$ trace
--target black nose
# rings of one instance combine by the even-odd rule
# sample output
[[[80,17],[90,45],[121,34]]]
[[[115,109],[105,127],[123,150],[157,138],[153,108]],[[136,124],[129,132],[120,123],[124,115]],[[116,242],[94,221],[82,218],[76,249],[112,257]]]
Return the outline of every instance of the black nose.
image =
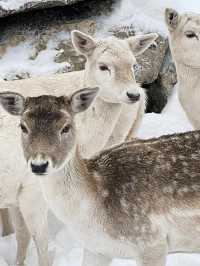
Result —
[[[140,98],[140,94],[136,94],[127,92],[127,94],[128,98],[132,101],[130,102],[137,102]]]
[[[31,164],[31,168],[33,173],[40,175],[45,174],[48,166],[50,164],[47,162],[39,165],[36,165],[32,163]]]

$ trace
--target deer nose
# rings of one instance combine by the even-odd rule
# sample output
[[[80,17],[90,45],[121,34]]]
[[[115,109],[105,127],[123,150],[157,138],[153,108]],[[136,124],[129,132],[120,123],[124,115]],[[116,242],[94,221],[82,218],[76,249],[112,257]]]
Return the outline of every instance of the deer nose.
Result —
[[[135,102],[137,102],[140,98],[140,94],[138,93],[134,94],[134,93],[127,92],[127,95],[130,101],[134,103]]]
[[[49,163],[47,160],[46,162],[38,165],[38,164],[31,163],[31,169],[34,174],[41,175],[45,174],[47,171],[47,170]]]

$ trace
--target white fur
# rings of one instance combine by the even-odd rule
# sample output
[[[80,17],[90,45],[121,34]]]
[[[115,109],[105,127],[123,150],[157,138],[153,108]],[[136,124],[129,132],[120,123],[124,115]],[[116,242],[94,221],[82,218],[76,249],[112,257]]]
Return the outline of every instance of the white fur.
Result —
[[[90,109],[79,116],[77,123],[80,137],[79,142],[81,146],[82,153],[88,157],[105,147],[124,141],[128,134],[132,129],[136,132],[142,118],[144,111],[144,91],[136,84],[131,64],[135,63],[135,58],[127,42],[111,38],[107,40],[93,40],[97,46],[92,55],[85,54],[87,58],[86,70],[77,72],[40,78],[0,83],[1,91],[11,91],[18,92],[26,96],[33,96],[45,94],[63,95],[70,94],[79,88],[95,86],[99,86],[101,90],[99,95]],[[18,126],[19,120],[17,117],[13,118],[0,108],[0,144],[1,148],[0,153],[0,185],[0,208],[15,206],[19,207],[20,211],[19,217],[25,220],[24,227],[24,231],[26,230],[25,222],[35,241],[39,252],[39,266],[49,266],[47,251],[47,226],[46,215],[47,207],[40,191],[37,180],[28,174],[25,164],[20,146],[20,129]],[[125,91],[136,91],[141,94],[140,101],[134,104],[126,104],[127,99],[120,99],[120,95]],[[18,263],[22,264],[25,257],[25,252],[20,249],[26,250],[28,241],[28,234],[26,234],[26,238],[18,249]],[[108,77],[108,73],[101,73],[98,67],[98,60],[105,60],[109,67],[113,69],[112,75]],[[146,49],[155,39],[157,35],[152,35],[151,41],[146,44]],[[115,47],[115,53],[113,56],[111,47]],[[108,47],[111,52],[103,53]],[[18,234],[20,239],[20,232],[23,231],[21,226]],[[116,73],[116,66],[120,66]]]
[[[169,27],[170,37],[170,44],[172,52],[173,58],[175,60],[177,73],[178,77],[178,91],[179,99],[184,110],[189,120],[195,129],[200,129],[200,103],[200,89],[199,85],[200,81],[200,34],[199,26],[200,20],[200,15],[195,13],[186,13],[181,15],[177,13],[178,15],[178,23],[176,27],[172,28]],[[188,39],[185,34],[191,31],[196,34],[197,38],[196,37]]]

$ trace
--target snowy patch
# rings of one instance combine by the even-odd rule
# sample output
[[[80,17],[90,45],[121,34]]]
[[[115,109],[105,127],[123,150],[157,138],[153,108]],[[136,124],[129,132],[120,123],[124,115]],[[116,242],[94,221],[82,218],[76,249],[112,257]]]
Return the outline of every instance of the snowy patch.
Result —
[[[142,125],[138,133],[138,137],[144,139],[155,137],[160,137],[158,136],[164,135],[189,131],[193,130],[193,129],[186,116],[185,113],[180,104],[176,90],[174,90],[174,92],[171,98],[161,114],[152,113],[146,114],[142,122]]]
[[[116,6],[115,11],[112,16],[107,19],[106,22],[107,26],[120,25],[132,25],[137,32],[159,32],[160,34],[167,35],[167,29],[165,25],[164,18],[164,14],[165,8],[173,8],[181,12],[189,11],[200,12],[200,1],[194,0],[175,0],[177,1],[171,0],[166,0],[164,1],[160,0],[122,0],[119,5]]]
[[[16,47],[8,47],[6,52],[0,60],[0,79],[12,80],[22,75],[26,77],[35,77],[37,76],[53,74],[58,72],[64,68],[70,68],[70,64],[68,62],[56,63],[55,59],[61,51],[56,49],[59,42],[69,39],[69,33],[65,32],[60,32],[54,36],[48,41],[46,49],[39,52],[37,56],[34,59],[32,58],[36,51],[34,46],[35,44],[33,40],[28,40],[24,42],[19,43]]]
[[[30,0],[1,0],[0,2],[0,6],[5,10],[14,10],[18,9],[22,6],[30,2]],[[34,0],[35,3],[37,3],[41,2],[41,0]]]

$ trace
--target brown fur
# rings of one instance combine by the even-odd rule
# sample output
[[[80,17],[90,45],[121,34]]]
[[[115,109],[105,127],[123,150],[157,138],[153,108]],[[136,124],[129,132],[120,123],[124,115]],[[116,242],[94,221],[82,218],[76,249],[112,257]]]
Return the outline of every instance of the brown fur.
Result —
[[[120,145],[109,150],[104,151],[91,160],[87,161],[88,168],[88,172],[96,173],[100,176],[99,185],[103,191],[107,191],[108,196],[102,199],[102,204],[107,211],[108,217],[112,217],[115,222],[116,229],[115,234],[125,234],[125,236],[130,238],[143,235],[140,229],[144,230],[143,226],[145,225],[146,231],[150,233],[150,222],[148,218],[151,214],[165,214],[169,213],[171,208],[200,208],[200,165],[200,131],[192,132],[161,137],[157,139],[145,140],[138,140]],[[134,230],[133,224],[137,225],[137,230]],[[131,231],[126,229],[131,227]],[[93,173],[91,182],[93,182]],[[122,199],[124,204],[121,203]]]

